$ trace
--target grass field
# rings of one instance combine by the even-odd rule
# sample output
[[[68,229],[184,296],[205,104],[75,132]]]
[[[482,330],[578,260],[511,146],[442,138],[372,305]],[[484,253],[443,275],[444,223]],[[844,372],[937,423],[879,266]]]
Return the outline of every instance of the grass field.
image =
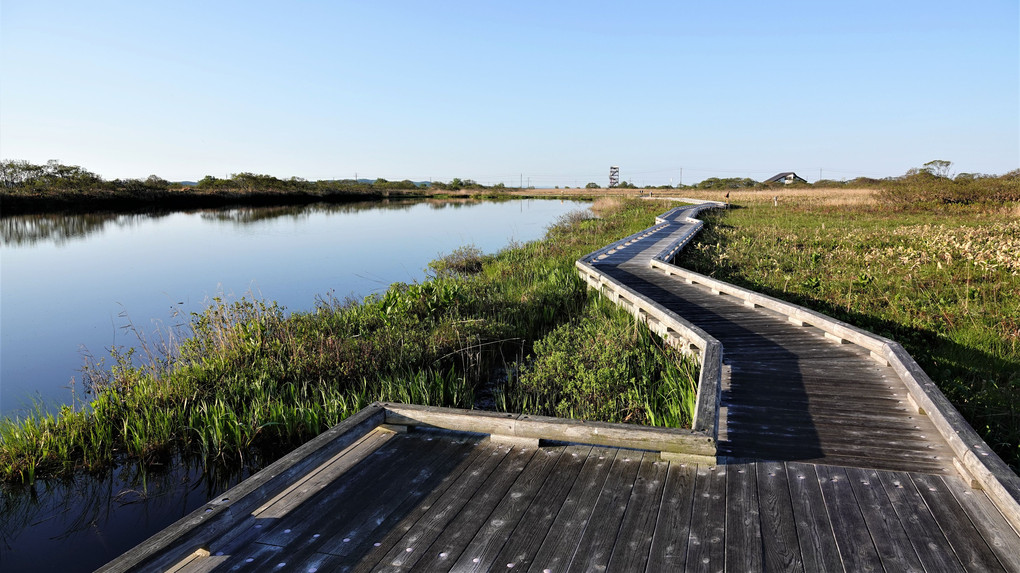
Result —
[[[892,208],[869,190],[803,190],[730,193],[733,210],[703,214],[707,224],[693,247],[683,252],[678,263],[693,270],[802,305],[901,342],[974,427],[1014,469],[1020,468],[1020,223],[1020,205],[948,205],[937,208]],[[718,194],[690,192],[686,195],[719,200]]]

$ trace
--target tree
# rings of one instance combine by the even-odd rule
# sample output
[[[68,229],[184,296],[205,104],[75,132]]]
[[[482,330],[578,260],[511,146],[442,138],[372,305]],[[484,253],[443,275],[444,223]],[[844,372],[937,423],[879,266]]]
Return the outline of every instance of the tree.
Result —
[[[944,160],[932,160],[923,165],[925,171],[939,178],[949,178],[949,174],[952,162]]]
[[[586,184],[585,188],[588,189],[599,189],[600,187],[597,183],[593,182],[590,182]]]

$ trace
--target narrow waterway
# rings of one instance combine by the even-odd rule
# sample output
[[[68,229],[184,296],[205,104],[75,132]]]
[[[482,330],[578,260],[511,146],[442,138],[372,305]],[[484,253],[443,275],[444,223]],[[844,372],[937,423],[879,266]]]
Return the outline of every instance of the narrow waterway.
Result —
[[[155,214],[38,215],[0,218],[0,416],[17,417],[36,405],[51,410],[72,402],[72,388],[80,392],[83,355],[102,361],[113,347],[137,347],[141,336],[154,350],[215,297],[230,299],[246,296],[274,300],[293,312],[311,309],[320,297],[361,298],[386,289],[392,283],[424,280],[428,262],[465,244],[492,253],[515,241],[524,242],[540,238],[550,223],[569,211],[586,208],[588,203],[556,200],[518,200],[501,202],[430,201],[233,209]],[[144,477],[123,469],[107,475],[64,483],[40,483],[29,489],[0,487],[0,571],[92,570],[248,476],[238,467],[213,476],[180,465]]]

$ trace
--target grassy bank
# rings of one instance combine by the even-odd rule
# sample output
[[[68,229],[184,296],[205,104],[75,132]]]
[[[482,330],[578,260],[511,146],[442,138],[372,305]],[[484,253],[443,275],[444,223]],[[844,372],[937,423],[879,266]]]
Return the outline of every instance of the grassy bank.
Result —
[[[1015,470],[1020,467],[1020,307],[1020,204],[971,205],[923,202],[891,204],[882,193],[837,193],[793,191],[780,197],[778,208],[773,201],[774,194],[749,194],[734,198],[736,208],[724,213],[704,213],[707,224],[694,247],[684,251],[678,263],[694,270],[814,309],[902,343],[972,425]]]
[[[360,301],[323,300],[313,311],[289,315],[272,303],[248,300],[219,302],[193,318],[190,335],[168,353],[111,356],[106,365],[94,365],[85,371],[92,404],[83,408],[67,408],[55,415],[40,413],[27,419],[0,421],[0,477],[9,482],[29,482],[38,478],[107,471],[112,465],[130,463],[155,468],[181,456],[215,464],[261,466],[377,399],[470,408],[482,393],[507,410],[616,421],[687,425],[693,400],[694,369],[625,314],[588,292],[572,266],[577,257],[647,226],[654,215],[669,208],[661,202],[603,200],[600,219],[577,213],[557,221],[542,241],[512,246],[491,256],[466,247],[432,264],[434,278],[421,284],[394,284],[385,294]]]

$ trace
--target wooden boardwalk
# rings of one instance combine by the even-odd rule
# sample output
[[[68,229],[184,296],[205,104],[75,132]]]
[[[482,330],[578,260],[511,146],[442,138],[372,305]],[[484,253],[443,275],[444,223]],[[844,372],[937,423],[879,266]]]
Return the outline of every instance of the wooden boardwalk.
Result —
[[[820,329],[793,325],[786,317],[763,308],[749,308],[732,297],[714,294],[705,286],[689,284],[655,271],[635,257],[619,265],[600,267],[601,271],[662,304],[718,339],[725,346],[720,417],[720,453],[738,458],[807,461],[871,468],[954,474],[952,451],[929,419],[910,411],[906,389],[890,366],[877,363],[864,348],[828,340]]]
[[[806,311],[785,307],[661,263],[692,230],[688,211],[676,210],[647,231],[610,246],[578,262],[587,281],[685,347],[699,352],[704,365],[694,430],[648,428],[527,416],[376,403],[109,564],[106,571],[650,571],[1020,571],[1020,482],[959,417],[912,363],[888,342]]]
[[[400,434],[377,430],[326,465],[321,472],[346,471],[343,479],[325,488],[315,476],[267,505],[240,535],[207,556],[187,561],[177,571],[637,571],[727,570],[746,571],[1017,570],[1020,546],[1015,539],[984,538],[978,526],[1007,531],[1007,524],[985,508],[959,478],[917,473],[844,468],[795,462],[766,462],[712,465],[661,461],[656,453],[588,445],[520,446],[493,443],[476,435],[424,432]],[[356,469],[343,458],[358,458]]]

